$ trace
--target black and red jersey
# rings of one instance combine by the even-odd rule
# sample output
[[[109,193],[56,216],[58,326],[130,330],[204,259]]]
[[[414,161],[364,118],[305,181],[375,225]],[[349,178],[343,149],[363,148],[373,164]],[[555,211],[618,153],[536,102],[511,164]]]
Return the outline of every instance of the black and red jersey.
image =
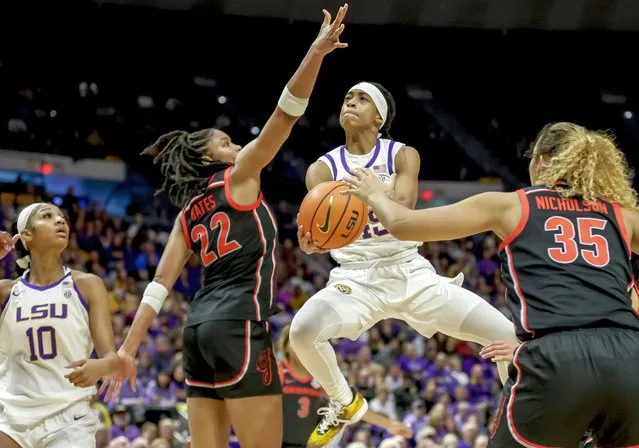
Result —
[[[278,363],[278,367],[283,394],[283,420],[284,424],[283,433],[283,441],[286,446],[306,446],[307,441],[318,421],[317,412],[322,401],[322,391],[319,383],[310,376],[305,378],[298,377],[290,368],[288,362],[285,360]]]
[[[634,284],[631,262],[631,246],[620,208],[617,204],[600,201],[589,203],[579,198],[563,198],[557,190],[536,186],[517,191],[522,207],[521,219],[517,227],[500,245],[503,277],[507,290],[507,300],[519,339],[526,340],[548,332],[577,328],[600,327],[619,327],[639,330],[639,319],[631,305],[630,290]]]
[[[194,325],[211,320],[246,320],[261,321],[268,319],[274,300],[274,279],[276,263],[277,226],[275,216],[265,202],[261,193],[255,202],[249,205],[238,205],[230,196],[229,177],[231,168],[213,175],[204,191],[190,201],[180,214],[186,242],[198,257],[204,270],[203,286],[196,294],[189,308],[188,325]]]

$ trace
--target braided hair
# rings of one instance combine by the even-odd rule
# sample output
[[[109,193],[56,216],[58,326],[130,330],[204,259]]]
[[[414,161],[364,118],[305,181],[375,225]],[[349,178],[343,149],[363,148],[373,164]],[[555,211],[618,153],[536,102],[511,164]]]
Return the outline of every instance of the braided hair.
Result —
[[[145,149],[140,155],[153,155],[153,164],[159,164],[164,180],[162,186],[156,193],[166,192],[175,207],[182,208],[205,187],[208,181],[213,174],[230,166],[230,164],[225,162],[204,160],[203,157],[206,153],[213,128],[209,128],[190,133],[185,131],[173,131],[160,136],[155,143]]]
[[[382,127],[379,131],[383,138],[391,139],[390,131],[392,123],[396,115],[396,104],[393,95],[384,87],[380,84],[375,82],[368,82],[379,89],[387,103],[388,106],[387,117]]]

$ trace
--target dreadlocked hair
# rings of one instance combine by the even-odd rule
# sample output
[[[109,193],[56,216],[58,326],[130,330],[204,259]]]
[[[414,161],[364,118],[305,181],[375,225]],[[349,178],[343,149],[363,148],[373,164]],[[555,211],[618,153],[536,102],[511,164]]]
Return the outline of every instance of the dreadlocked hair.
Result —
[[[385,87],[378,83],[372,82],[368,82],[379,89],[387,103],[388,108],[387,115],[386,119],[382,127],[379,132],[380,132],[383,138],[391,139],[390,131],[392,123],[396,115],[396,104],[393,96]]]
[[[145,149],[140,155],[153,155],[153,164],[159,164],[164,180],[162,186],[156,193],[166,192],[174,206],[184,208],[192,198],[198,194],[206,186],[208,181],[213,174],[230,166],[230,164],[224,162],[204,160],[203,157],[206,153],[213,128],[196,131],[191,133],[184,131],[173,131],[160,136],[155,143]]]
[[[618,204],[623,207],[633,209],[637,206],[637,193],[632,187],[632,175],[624,153],[617,147],[611,134],[599,131],[592,131],[573,123],[562,122],[547,124],[540,132],[529,153],[535,157],[544,157],[544,165],[540,170],[536,183],[552,188],[561,181],[568,185],[560,191],[563,197],[579,196],[588,201],[593,202],[599,199]]]

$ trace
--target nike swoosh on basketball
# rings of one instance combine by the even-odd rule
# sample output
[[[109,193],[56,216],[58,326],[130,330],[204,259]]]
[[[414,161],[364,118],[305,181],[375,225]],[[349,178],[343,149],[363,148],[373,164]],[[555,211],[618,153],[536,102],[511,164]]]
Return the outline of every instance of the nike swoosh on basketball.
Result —
[[[318,230],[323,233],[327,233],[330,229],[330,218],[333,201],[333,196],[331,196],[329,200],[329,202],[326,216],[325,223],[321,226],[317,223]]]
[[[74,416],[74,421],[77,421],[87,416],[89,414],[83,414],[85,415],[78,416]]]

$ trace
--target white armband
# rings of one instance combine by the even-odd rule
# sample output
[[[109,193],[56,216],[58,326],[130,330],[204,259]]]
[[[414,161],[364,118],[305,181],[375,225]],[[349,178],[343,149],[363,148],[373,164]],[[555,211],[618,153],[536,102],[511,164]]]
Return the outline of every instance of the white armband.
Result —
[[[163,285],[157,282],[153,281],[145,289],[141,303],[149,305],[158,314],[169,292]]]
[[[278,102],[278,105],[287,115],[295,117],[299,117],[303,115],[306,109],[309,102],[309,98],[299,98],[292,95],[286,86],[285,86],[281,95]]]

